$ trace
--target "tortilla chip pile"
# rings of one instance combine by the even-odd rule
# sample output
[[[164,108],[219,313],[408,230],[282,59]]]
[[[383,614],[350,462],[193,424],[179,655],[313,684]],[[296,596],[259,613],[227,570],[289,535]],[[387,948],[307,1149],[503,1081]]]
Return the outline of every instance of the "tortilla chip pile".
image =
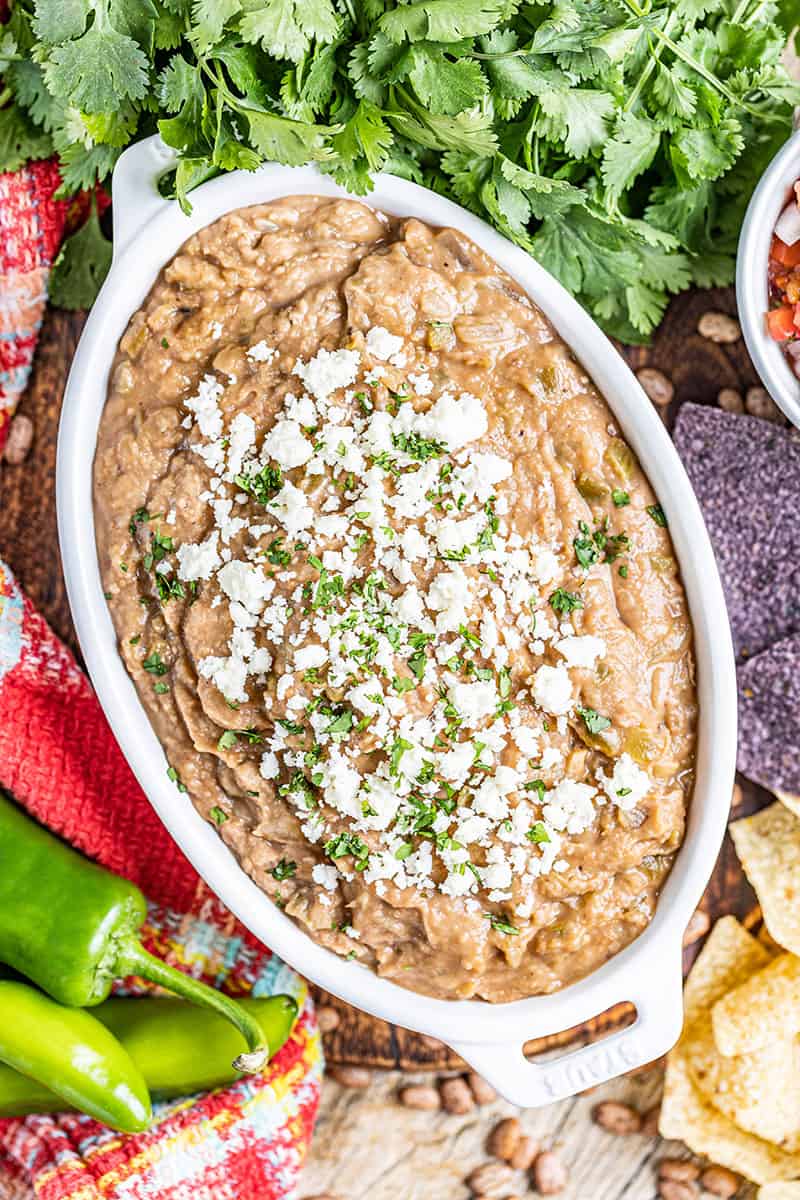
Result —
[[[800,434],[758,418],[728,413],[706,406],[683,404],[674,429],[675,442],[699,500],[713,544],[725,592],[738,666],[739,726],[738,769],[768,789],[800,792],[800,553],[800,523],[796,518],[800,489]]]
[[[718,920],[687,980],[684,993],[685,1021],[681,1038],[669,1056],[659,1130],[663,1136],[682,1140],[692,1149],[762,1185],[758,1200],[800,1200],[800,800],[788,795],[782,801],[730,826],[735,847],[761,905],[766,931],[754,938],[731,916]]]

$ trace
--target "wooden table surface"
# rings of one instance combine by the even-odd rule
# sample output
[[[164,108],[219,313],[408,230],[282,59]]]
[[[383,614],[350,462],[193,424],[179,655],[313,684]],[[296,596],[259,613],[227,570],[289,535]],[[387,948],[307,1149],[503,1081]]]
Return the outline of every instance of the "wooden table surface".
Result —
[[[0,465],[0,553],[53,628],[79,658],[80,654],[67,603],[56,535],[54,479],[57,424],[66,376],[83,323],[83,315],[49,310],[43,324],[31,381],[20,409],[32,419],[35,431],[32,449],[23,465]],[[699,317],[710,309],[734,314],[735,306],[731,289],[721,289],[686,294],[672,303],[651,347],[624,349],[624,354],[635,370],[645,365],[657,367],[672,379],[676,394],[668,409],[659,410],[669,426],[680,404],[689,401],[713,405],[721,388],[734,388],[743,393],[758,382],[742,342],[721,346],[700,337],[696,330]],[[445,1069],[459,1062],[439,1043],[366,1016],[332,998],[321,997],[340,1011],[339,1027],[325,1036],[328,1060],[388,1068]],[[741,872],[728,838],[702,905],[712,919],[731,911],[743,916],[754,911],[754,898]],[[582,1028],[534,1047],[540,1049],[580,1037],[597,1037],[615,1026],[626,1014],[623,1006]],[[736,815],[742,815],[765,803],[765,793],[742,780]]]

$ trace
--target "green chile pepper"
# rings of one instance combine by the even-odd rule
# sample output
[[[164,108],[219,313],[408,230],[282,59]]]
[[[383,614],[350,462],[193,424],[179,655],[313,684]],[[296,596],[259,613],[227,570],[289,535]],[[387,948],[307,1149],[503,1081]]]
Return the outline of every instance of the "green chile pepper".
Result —
[[[87,1011],[64,1007],[26,983],[5,980],[0,982],[0,1060],[35,1082],[33,1090],[51,1089],[61,1100],[119,1131],[134,1133],[147,1129],[151,1118],[151,1106],[147,1086],[138,1066],[109,1029]]]
[[[151,1093],[159,1098],[178,1097],[230,1083],[238,1076],[230,1062],[244,1047],[239,1032],[217,1014],[172,998],[146,997],[141,998],[113,998],[92,1010],[91,1017],[96,1017],[117,1038],[143,1077]],[[55,1091],[7,1066],[0,1065],[0,1117],[16,1117],[30,1114],[64,1111],[65,1103]],[[297,1015],[297,1004],[291,996],[279,995],[273,997],[242,1000],[242,1005],[261,1023],[273,1054],[287,1041]]]
[[[31,979],[59,1003],[74,1007],[93,1007],[108,997],[114,979],[137,974],[196,1004],[214,1010],[231,1022],[243,1035],[249,1051],[238,1056],[235,1066],[244,1072],[258,1071],[269,1056],[269,1046],[255,1017],[234,1000],[171,967],[145,950],[137,935],[146,915],[146,899],[136,886],[89,861],[34,822],[0,792],[0,959]]]

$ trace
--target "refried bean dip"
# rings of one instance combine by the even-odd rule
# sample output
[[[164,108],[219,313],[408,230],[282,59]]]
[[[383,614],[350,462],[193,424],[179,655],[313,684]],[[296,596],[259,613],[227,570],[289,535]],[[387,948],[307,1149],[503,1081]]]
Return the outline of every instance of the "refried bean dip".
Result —
[[[191,238],[165,268],[119,344],[97,446],[94,485],[98,552],[121,652],[170,764],[170,776],[218,830],[250,876],[316,941],[409,988],[440,997],[506,1001],[559,989],[603,963],[645,929],[682,837],[693,776],[696,710],[690,619],[663,512],[601,396],[540,311],[495,263],[459,232],[383,215],[356,201],[302,196],[231,212]]]

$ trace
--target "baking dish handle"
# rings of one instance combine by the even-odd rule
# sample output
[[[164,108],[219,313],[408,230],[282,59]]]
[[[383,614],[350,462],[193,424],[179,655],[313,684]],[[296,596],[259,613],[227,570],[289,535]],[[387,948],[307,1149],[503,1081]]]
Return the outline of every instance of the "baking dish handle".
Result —
[[[162,197],[157,188],[158,178],[177,163],[177,152],[165,144],[157,133],[133,145],[122,154],[115,165],[112,184],[113,247],[114,257],[119,256],[133,238],[155,215],[173,202]]]
[[[659,1058],[673,1046],[680,1034],[683,1016],[681,958],[672,952],[658,964],[644,962],[634,985],[628,988],[626,997],[636,1006],[637,1016],[633,1024],[597,1042],[536,1062],[527,1060],[519,1043],[450,1043],[453,1049],[510,1102],[524,1108],[540,1107],[575,1095],[585,1090],[642,1067]],[[538,1036],[533,1029],[530,1036]]]

